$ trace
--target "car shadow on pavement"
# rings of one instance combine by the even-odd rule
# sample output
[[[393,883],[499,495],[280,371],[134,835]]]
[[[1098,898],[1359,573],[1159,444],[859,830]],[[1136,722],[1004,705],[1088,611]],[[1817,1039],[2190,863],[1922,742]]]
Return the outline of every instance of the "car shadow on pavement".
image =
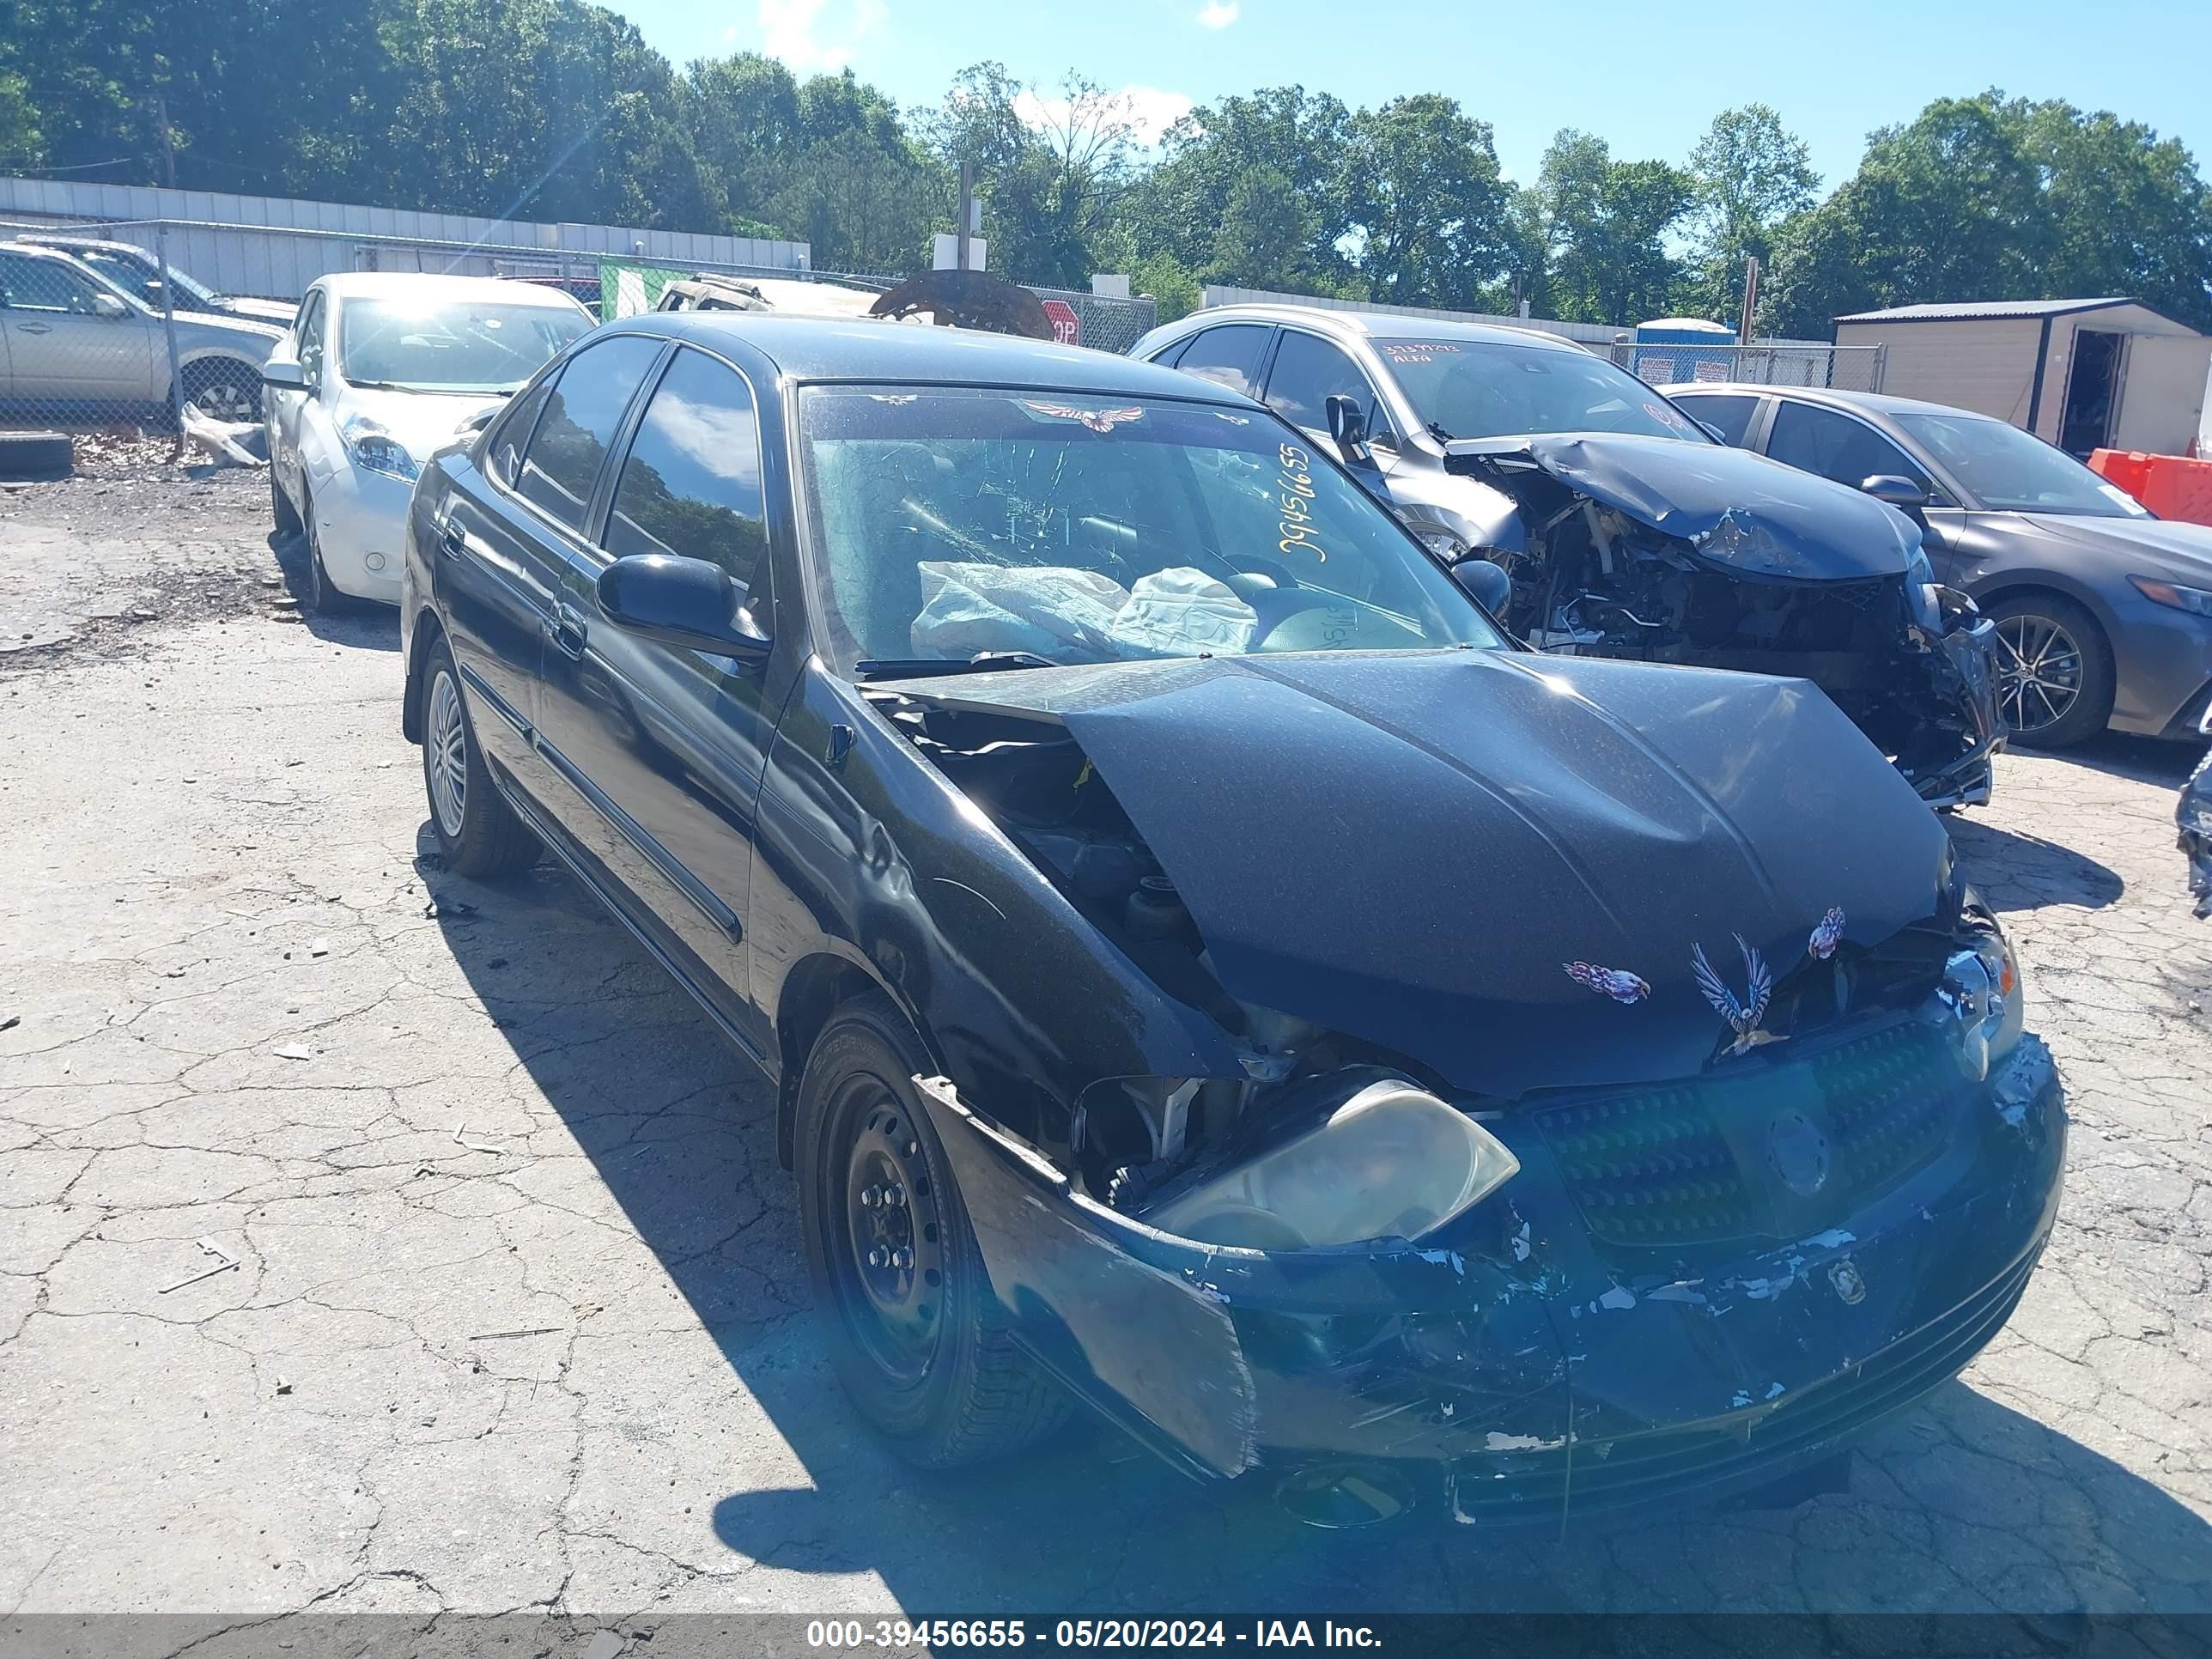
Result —
[[[2108,732],[2075,748],[2062,751],[2054,757],[2108,774],[2151,784],[2169,784],[2178,790],[2205,752],[2205,740],[2175,741]]]
[[[2212,1579],[2212,1529],[2187,1507],[2113,1461],[1958,1381],[1881,1430],[1855,1453],[1853,1488],[1788,1510],[1690,1511],[1636,1522],[1517,1534],[1405,1519],[1356,1533],[1310,1530],[1274,1504],[1264,1479],[1203,1487],[1169,1471],[1107,1425],[1084,1423],[1018,1461],[961,1472],[920,1473],[900,1462],[846,1406],[826,1361],[799,1252],[794,1190],[777,1160],[772,1093],[621,925],[552,862],[495,886],[447,873],[425,823],[415,860],[447,945],[503,1038],[685,1305],[675,1337],[620,1337],[609,1361],[571,1360],[563,1374],[593,1417],[623,1417],[623,1398],[688,1401],[678,1455],[690,1468],[713,1459],[711,1513],[667,1516],[668,1494],[643,1481],[600,1498],[663,1550],[712,1574],[739,1572],[750,1604],[842,1612],[876,1597],[848,1579],[873,1574],[909,1613],[1470,1611],[1826,1610],[1851,1607],[2073,1613],[2115,1607],[2197,1607]],[[665,1362],[693,1318],[730,1370],[726,1382]],[[711,1606],[706,1577],[668,1594]]]
[[[314,637],[331,643],[382,651],[397,651],[400,644],[398,609],[368,601],[356,601],[346,611],[329,615],[312,609],[307,570],[307,547],[304,534],[284,538],[271,530],[265,541],[283,580],[286,590],[297,605],[299,618]]]
[[[1955,815],[1946,820],[1954,845],[1963,857],[1967,878],[1990,906],[2000,912],[2027,910],[2058,903],[2096,910],[2117,902],[2126,890],[2124,878],[2107,866],[2064,845]]]

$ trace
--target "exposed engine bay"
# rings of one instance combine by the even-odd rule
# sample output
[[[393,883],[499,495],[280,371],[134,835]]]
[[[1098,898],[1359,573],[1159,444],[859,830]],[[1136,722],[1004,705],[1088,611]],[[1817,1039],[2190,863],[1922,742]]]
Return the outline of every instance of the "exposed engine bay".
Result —
[[[1935,805],[1985,801],[1995,730],[1985,650],[1972,642],[1978,616],[1966,597],[1935,586],[1923,561],[1896,574],[1783,574],[1800,561],[1759,523],[1731,513],[1702,534],[1672,535],[1517,457],[1486,455],[1455,463],[1508,494],[1520,510],[1522,546],[1489,550],[1512,580],[1504,623],[1536,650],[1805,678],[1818,685]]]

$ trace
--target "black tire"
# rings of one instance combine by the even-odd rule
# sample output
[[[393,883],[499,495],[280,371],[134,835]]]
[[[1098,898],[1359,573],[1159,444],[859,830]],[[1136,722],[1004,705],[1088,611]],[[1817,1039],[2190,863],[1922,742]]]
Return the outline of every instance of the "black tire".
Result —
[[[186,365],[182,374],[182,401],[197,405],[210,419],[231,422],[244,422],[262,420],[264,413],[263,386],[258,370],[237,359],[216,358]]]
[[[872,992],[839,1008],[814,1044],[799,1091],[795,1147],[802,1243],[832,1363],[854,1407],[908,1462],[937,1469],[1005,1457],[1050,1433],[1066,1420],[1071,1401],[1012,1341],[990,1287],[948,1159],[910,1080],[932,1066],[913,1030],[886,996]],[[861,1246],[867,1237],[894,1247],[903,1236],[907,1264],[871,1266]]]
[[[301,602],[310,611],[324,616],[343,616],[356,609],[359,602],[333,584],[322,556],[313,496],[303,486],[302,509],[300,516],[304,532],[307,587]]]
[[[2068,749],[2102,732],[2109,723],[2116,687],[2116,670],[2111,645],[2095,618],[2077,603],[2054,593],[2037,592],[2003,596],[1983,608],[2000,638],[1996,654],[2000,714],[2011,730],[2011,741],[2023,747],[2047,750]],[[2024,647],[2035,659],[2031,662],[2018,653]]]
[[[499,793],[478,749],[451,652],[442,639],[431,647],[425,669],[422,757],[424,781],[432,827],[447,869],[467,877],[485,880],[530,866],[542,855],[542,843]],[[442,794],[441,768],[455,765],[460,787],[457,801]],[[451,727],[443,698],[451,692]]]
[[[73,440],[66,434],[43,431],[0,434],[0,481],[41,481],[66,477],[73,471]]]
[[[276,468],[272,463],[270,469],[273,526],[276,535],[280,539],[289,540],[301,535],[305,527],[299,513],[285,493],[278,477]]]

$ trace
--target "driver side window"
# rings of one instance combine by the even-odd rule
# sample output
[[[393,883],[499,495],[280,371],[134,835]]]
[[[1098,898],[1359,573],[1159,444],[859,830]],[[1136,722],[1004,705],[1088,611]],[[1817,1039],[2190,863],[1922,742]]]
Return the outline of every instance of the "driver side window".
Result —
[[[0,295],[9,308],[88,315],[94,312],[94,286],[56,260],[0,255]]]
[[[319,386],[321,380],[325,347],[326,307],[323,293],[319,291],[311,296],[299,320],[297,357],[306,383],[311,388]]]
[[[1294,329],[1284,330],[1268,381],[1266,402],[1286,420],[1305,430],[1325,434],[1328,429],[1327,398],[1338,394],[1352,396],[1365,414],[1370,441],[1395,450],[1398,441],[1392,423],[1370,382],[1348,355],[1331,343]]]
[[[1767,445],[1767,454],[1771,459],[1856,489],[1872,476],[1890,475],[1908,477],[1932,498],[1937,492],[1924,471],[1912,464],[1893,443],[1862,422],[1833,410],[1784,399],[1776,409]]]

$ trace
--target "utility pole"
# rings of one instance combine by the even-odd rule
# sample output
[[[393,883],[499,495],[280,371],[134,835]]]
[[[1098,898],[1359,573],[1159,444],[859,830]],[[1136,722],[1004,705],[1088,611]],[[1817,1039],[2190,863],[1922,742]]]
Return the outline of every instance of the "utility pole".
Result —
[[[973,163],[964,157],[960,163],[958,213],[956,242],[956,268],[963,272],[970,269],[969,240],[974,211],[973,179]]]
[[[167,184],[171,190],[177,188],[177,182],[172,134],[164,99],[156,98],[155,104]]]
[[[1753,343],[1760,266],[1757,257],[1747,257],[1744,283],[1744,296],[1738,333],[1738,346],[1747,347]]]

